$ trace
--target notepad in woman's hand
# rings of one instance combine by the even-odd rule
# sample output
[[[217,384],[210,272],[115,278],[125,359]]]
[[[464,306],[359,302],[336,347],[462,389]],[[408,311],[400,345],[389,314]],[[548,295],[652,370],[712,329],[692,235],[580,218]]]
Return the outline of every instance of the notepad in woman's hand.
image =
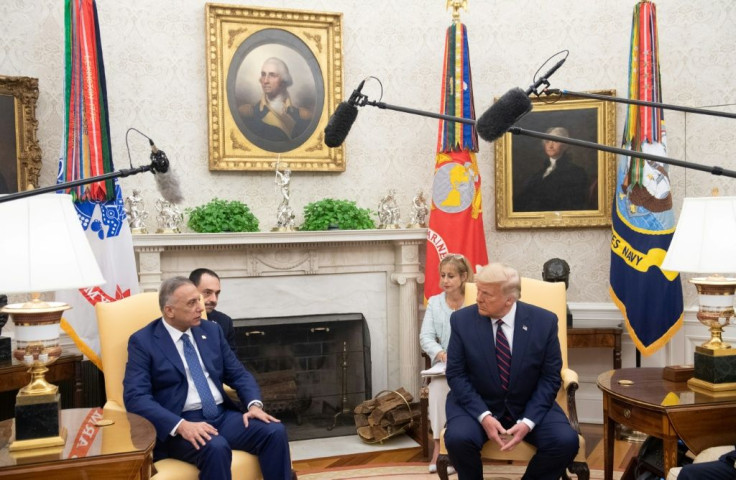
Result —
[[[442,362],[437,362],[435,365],[428,369],[420,371],[421,376],[441,376],[445,375],[446,367],[446,363]]]

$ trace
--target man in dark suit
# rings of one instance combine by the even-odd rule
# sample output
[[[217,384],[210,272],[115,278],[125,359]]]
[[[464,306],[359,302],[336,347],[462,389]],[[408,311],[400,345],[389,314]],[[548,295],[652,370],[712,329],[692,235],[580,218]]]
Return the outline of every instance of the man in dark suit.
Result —
[[[220,279],[217,273],[212,270],[204,268],[198,268],[190,273],[189,278],[196,287],[202,296],[207,314],[207,319],[215,322],[220,325],[227,341],[231,348],[236,352],[235,333],[231,317],[215,309],[217,305],[221,291]]]
[[[586,210],[588,207],[588,194],[589,184],[588,177],[584,169],[573,162],[567,152],[567,144],[550,140],[543,140],[543,145],[546,156],[539,170],[531,175],[520,190],[520,194],[516,195],[513,202],[513,210],[519,212]],[[569,132],[564,127],[555,127],[547,130],[548,134],[569,138]]]
[[[158,298],[163,316],[132,335],[129,340],[127,365],[124,380],[124,401],[127,410],[140,415],[152,422],[158,434],[153,459],[174,458],[196,465],[200,472],[200,479],[231,479],[232,449],[239,449],[257,455],[264,480],[286,480],[291,478],[290,456],[286,430],[279,420],[266,413],[260,400],[260,390],[253,376],[243,367],[227,344],[221,328],[213,323],[201,321],[202,308],[199,293],[191,281],[182,276],[163,281]],[[247,412],[240,412],[222,389],[225,382],[236,391]]]
[[[566,416],[555,400],[561,381],[560,374],[562,363],[557,327],[558,318],[549,311],[518,301],[520,294],[520,278],[517,270],[498,263],[491,263],[474,276],[478,291],[476,304],[453,313],[450,319],[452,332],[448,348],[447,378],[450,389],[446,404],[447,428],[444,438],[451,462],[462,480],[483,479],[480,451],[486,440],[494,441],[506,452],[524,440],[537,447],[537,452],[530,462],[523,478],[531,480],[558,479],[577,453],[579,445],[577,433],[572,429]]]
[[[736,479],[736,468],[734,468],[734,463],[736,459],[736,449],[723,455],[717,460],[708,462],[694,463],[683,466],[677,478],[679,480],[698,480],[702,479],[715,480],[732,480]]]

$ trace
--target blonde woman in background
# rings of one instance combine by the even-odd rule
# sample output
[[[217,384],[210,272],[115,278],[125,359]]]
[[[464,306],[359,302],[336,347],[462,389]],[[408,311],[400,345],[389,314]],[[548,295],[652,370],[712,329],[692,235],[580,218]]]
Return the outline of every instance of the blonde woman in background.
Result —
[[[420,344],[422,349],[431,360],[433,366],[440,362],[447,363],[447,349],[450,338],[450,316],[452,312],[464,306],[465,282],[473,282],[473,273],[470,265],[466,258],[458,254],[448,254],[441,261],[439,265],[440,275],[440,286],[443,292],[429,298],[420,333]],[[428,406],[430,423],[432,427],[434,445],[432,459],[429,466],[429,473],[436,473],[436,464],[439,452],[439,440],[440,432],[446,423],[445,402],[449,389],[445,376],[434,376],[429,384]],[[450,467],[449,472],[455,471]]]

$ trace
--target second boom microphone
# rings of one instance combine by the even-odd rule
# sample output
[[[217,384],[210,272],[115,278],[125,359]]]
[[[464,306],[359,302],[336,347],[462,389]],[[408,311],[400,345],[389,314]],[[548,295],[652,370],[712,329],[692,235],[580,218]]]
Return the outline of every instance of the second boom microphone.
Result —
[[[365,81],[364,79],[353,92],[347,102],[341,102],[338,106],[333,114],[329,119],[324,131],[325,133],[325,145],[331,148],[339,147],[344,141],[357,117],[358,111],[356,105],[360,104],[361,96],[361,91],[364,85]]]

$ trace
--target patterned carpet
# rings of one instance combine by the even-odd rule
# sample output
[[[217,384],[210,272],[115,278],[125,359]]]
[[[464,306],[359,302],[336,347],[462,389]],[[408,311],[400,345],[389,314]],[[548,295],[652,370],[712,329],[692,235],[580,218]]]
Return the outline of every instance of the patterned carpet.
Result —
[[[317,472],[298,472],[298,480],[358,480],[362,479],[401,480],[438,480],[437,474],[428,474],[426,463],[406,463],[406,464],[363,467],[344,467],[325,470]],[[523,474],[525,467],[521,466],[491,465],[484,465],[484,480],[519,480]],[[600,470],[591,470],[591,480],[603,480],[603,472]],[[614,472],[614,480],[621,479],[622,472]],[[450,480],[457,479],[457,475],[451,475]]]

